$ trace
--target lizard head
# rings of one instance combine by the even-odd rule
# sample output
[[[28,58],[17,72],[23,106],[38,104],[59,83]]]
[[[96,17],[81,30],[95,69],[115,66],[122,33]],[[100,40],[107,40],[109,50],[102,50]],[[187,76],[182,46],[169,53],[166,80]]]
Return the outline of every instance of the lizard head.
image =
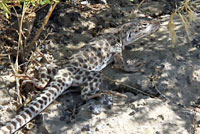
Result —
[[[138,18],[138,19],[131,22],[125,24],[121,27],[124,32],[122,32],[123,34],[121,35],[123,40],[122,40],[124,45],[126,46],[143,37],[151,34],[155,32],[159,29],[160,25],[159,21],[153,20],[146,18]]]

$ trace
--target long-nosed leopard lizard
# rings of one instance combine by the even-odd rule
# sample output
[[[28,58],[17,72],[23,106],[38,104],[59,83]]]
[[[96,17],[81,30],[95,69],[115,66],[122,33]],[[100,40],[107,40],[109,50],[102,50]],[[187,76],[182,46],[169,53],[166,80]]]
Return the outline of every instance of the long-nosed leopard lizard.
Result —
[[[43,69],[40,75],[42,79],[40,83],[38,79],[33,79],[32,81],[36,86],[45,88],[45,90],[34,100],[19,114],[15,118],[10,121],[4,126],[0,128],[0,134],[8,134],[13,133],[19,129],[31,120],[41,112],[49,105],[60,95],[67,89],[72,86],[78,86],[82,85],[84,86],[81,92],[81,96],[83,100],[88,100],[100,90],[99,87],[101,83],[102,79],[102,75],[101,70],[105,68],[108,64],[114,61],[120,65],[120,67],[129,72],[129,70],[124,63],[122,56],[122,51],[126,45],[128,45],[139,39],[156,31],[157,31],[160,25],[158,21],[147,19],[139,19],[139,18],[121,26],[117,28],[116,32],[112,33],[108,33],[93,39],[77,53],[72,56],[69,60],[65,67],[60,69],[52,68],[54,69]],[[46,82],[50,80],[50,81],[46,87]],[[46,73],[43,72],[46,71]]]

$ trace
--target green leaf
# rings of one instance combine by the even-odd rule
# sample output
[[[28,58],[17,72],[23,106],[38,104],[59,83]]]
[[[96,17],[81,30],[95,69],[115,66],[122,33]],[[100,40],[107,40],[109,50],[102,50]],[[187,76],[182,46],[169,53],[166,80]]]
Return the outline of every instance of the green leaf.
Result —
[[[0,6],[3,10],[5,14],[6,18],[10,18],[9,17],[10,12],[7,6],[2,2],[1,1]]]
[[[40,4],[44,5],[45,4],[51,4],[53,3],[49,0],[43,0]]]

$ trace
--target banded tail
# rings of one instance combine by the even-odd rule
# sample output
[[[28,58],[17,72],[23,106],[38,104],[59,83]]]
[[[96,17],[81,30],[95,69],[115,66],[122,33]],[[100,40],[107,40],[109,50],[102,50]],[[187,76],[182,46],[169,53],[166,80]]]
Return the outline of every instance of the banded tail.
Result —
[[[19,129],[30,121],[46,108],[49,105],[60,95],[62,94],[64,90],[71,86],[72,82],[72,80],[68,75],[67,82],[62,80],[61,77],[57,75],[57,80],[55,77],[55,81],[50,82],[48,87],[34,100],[30,103],[28,107],[27,107],[10,121],[4,126],[0,128],[0,134],[9,134],[13,133]],[[65,79],[63,80],[66,80],[66,76]],[[70,73],[66,73],[68,74]]]

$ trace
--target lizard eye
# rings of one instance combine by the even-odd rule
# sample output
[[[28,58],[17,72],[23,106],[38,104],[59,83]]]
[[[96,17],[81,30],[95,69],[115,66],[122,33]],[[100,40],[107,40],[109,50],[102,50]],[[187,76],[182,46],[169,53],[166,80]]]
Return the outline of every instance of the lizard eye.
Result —
[[[127,38],[127,39],[131,38],[131,32],[129,32]]]
[[[143,26],[141,27],[145,27],[149,24],[145,23],[141,25]]]

